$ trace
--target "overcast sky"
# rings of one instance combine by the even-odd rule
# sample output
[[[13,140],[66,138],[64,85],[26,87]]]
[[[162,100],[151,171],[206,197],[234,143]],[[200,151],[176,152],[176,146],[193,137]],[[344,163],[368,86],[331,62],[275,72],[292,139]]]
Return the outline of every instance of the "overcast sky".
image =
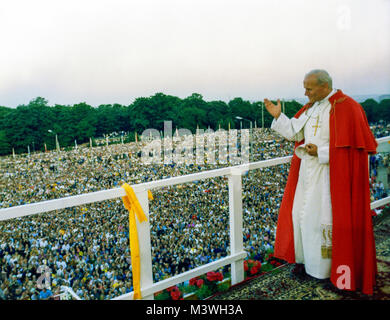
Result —
[[[329,71],[336,87],[351,95],[378,93],[390,93],[390,0],[287,0],[283,1],[239,0],[10,0],[0,0],[0,105],[11,107],[27,103],[39,95],[49,100],[49,105],[85,102],[92,105],[119,103],[128,105],[138,97],[147,97],[159,92],[184,98],[195,92],[202,94],[205,100],[228,100],[238,96],[250,100],[261,100],[265,97],[273,98],[304,97],[302,82],[305,73],[314,68],[323,68]]]

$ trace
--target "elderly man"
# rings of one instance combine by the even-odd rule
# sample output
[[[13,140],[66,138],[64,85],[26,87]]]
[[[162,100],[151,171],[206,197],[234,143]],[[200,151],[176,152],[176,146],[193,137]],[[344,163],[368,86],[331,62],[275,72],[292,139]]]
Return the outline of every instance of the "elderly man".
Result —
[[[276,105],[265,98],[264,102],[267,110],[274,118],[271,128],[289,140],[296,141],[288,179],[279,213],[275,244],[275,256],[291,263],[296,263],[295,270],[304,269],[308,275],[321,279],[330,278],[331,282],[340,289],[351,290],[361,289],[365,294],[372,294],[377,271],[375,248],[371,218],[368,167],[368,155],[376,152],[377,143],[368,125],[364,111],[358,103],[341,91],[332,89],[332,79],[325,70],[314,70],[305,75],[303,84],[309,101],[291,120],[281,112],[280,100]]]

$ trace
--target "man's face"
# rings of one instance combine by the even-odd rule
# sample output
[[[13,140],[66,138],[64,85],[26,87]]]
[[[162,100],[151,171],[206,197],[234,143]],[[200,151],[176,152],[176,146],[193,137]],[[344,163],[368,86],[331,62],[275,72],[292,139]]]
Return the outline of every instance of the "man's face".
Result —
[[[323,99],[329,94],[330,90],[327,83],[322,84],[318,84],[318,81],[315,75],[308,75],[304,80],[305,95],[309,98],[309,103],[313,103],[317,101],[319,101]]]

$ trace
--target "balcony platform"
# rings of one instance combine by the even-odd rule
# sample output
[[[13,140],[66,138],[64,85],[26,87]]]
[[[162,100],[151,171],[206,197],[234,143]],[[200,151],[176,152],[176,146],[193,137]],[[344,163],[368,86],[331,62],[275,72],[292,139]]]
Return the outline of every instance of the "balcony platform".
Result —
[[[249,281],[233,287],[227,292],[214,296],[211,300],[316,300],[390,300],[390,212],[388,209],[386,215],[374,217],[374,230],[376,242],[378,271],[377,281],[377,285],[372,296],[368,296],[358,292],[352,292],[342,291],[338,289],[328,280],[319,280],[307,275],[298,278],[290,273],[293,265],[287,264],[282,266],[270,273],[262,275]]]

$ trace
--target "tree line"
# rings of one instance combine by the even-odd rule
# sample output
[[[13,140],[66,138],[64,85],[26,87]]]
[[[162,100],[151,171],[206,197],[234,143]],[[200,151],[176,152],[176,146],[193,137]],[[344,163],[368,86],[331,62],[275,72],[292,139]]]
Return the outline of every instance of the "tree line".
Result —
[[[262,101],[251,102],[237,97],[228,102],[220,101],[205,101],[201,95],[197,93],[183,99],[161,93],[148,97],[138,97],[131,105],[111,104],[105,104],[94,107],[84,102],[72,105],[59,105],[49,106],[46,98],[38,97],[32,100],[26,105],[20,105],[15,108],[0,106],[0,155],[11,154],[13,149],[17,153],[26,153],[29,145],[30,151],[41,151],[55,149],[56,145],[55,134],[61,147],[69,147],[74,145],[75,141],[79,144],[90,142],[90,138],[102,137],[113,132],[120,132],[125,133],[126,142],[135,140],[135,133],[140,134],[147,129],[164,130],[164,121],[172,121],[173,129],[186,128],[195,134],[196,128],[205,129],[210,128],[214,130],[223,129],[256,126],[270,127],[272,118],[262,106]],[[383,100],[379,103],[371,98],[362,103],[369,122],[374,123],[380,120],[390,121],[390,99]],[[303,105],[293,100],[284,102],[284,110],[288,117],[292,117]]]

